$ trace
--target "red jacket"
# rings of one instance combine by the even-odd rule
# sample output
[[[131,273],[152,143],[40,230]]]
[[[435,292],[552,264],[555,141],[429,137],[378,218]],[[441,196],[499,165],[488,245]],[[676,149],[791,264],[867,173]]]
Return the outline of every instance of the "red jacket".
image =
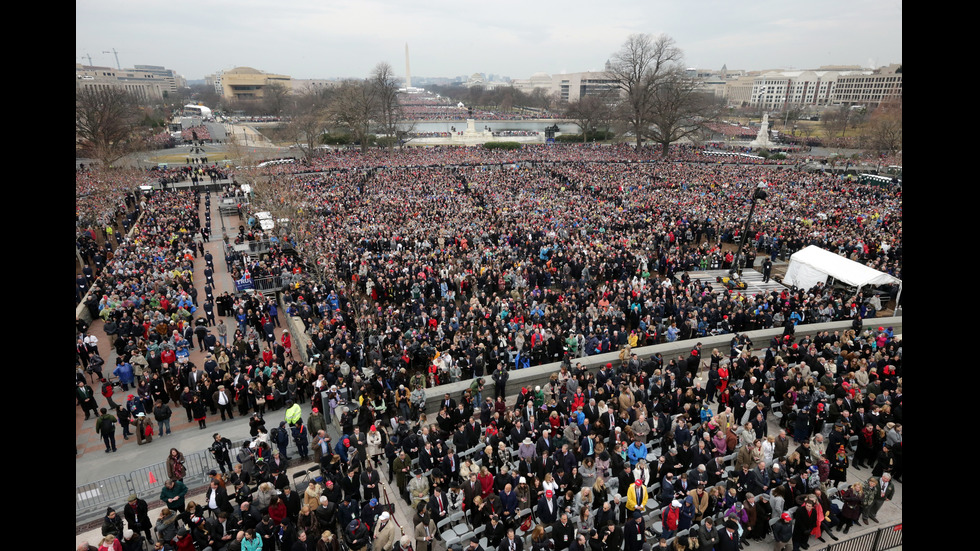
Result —
[[[274,525],[278,526],[281,522],[287,515],[287,509],[284,502],[280,499],[277,504],[268,508],[268,513],[273,522]]]
[[[663,527],[670,530],[677,530],[679,518],[680,509],[670,505],[661,512]]]

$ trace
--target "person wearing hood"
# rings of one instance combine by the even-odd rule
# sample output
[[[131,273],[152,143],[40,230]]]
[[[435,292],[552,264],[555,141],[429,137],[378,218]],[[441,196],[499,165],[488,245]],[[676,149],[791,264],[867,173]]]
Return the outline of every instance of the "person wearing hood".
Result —
[[[284,461],[288,461],[292,459],[287,455],[287,448],[289,443],[290,433],[290,429],[285,425],[287,425],[286,421],[281,421],[274,435],[270,435],[270,440],[277,446]]]
[[[689,495],[685,496],[679,513],[677,530],[681,531],[689,529],[692,525],[694,516],[696,515],[696,510],[694,504],[694,499]]]

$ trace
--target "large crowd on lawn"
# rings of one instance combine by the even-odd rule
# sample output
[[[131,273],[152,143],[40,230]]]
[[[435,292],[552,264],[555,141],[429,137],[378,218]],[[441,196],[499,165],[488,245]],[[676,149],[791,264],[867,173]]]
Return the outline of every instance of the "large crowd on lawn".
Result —
[[[308,364],[288,356],[289,346],[268,337],[276,305],[242,295],[217,314],[236,319],[231,345],[208,340],[217,357],[202,375],[230,386],[237,414],[261,414],[266,408],[287,407],[287,420],[272,437],[260,423],[252,427],[260,457],[282,455],[291,436],[321,465],[321,478],[302,492],[287,492],[286,467],[231,474],[212,484],[205,504],[189,505],[161,530],[158,546],[337,551],[340,539],[350,550],[431,551],[459,511],[475,529],[468,549],[490,546],[500,550],[642,551],[642,539],[679,550],[720,548],[770,536],[794,547],[876,517],[901,477],[901,341],[886,328],[865,332],[860,322],[881,308],[875,299],[825,286],[745,295],[690,277],[690,271],[731,267],[752,191],[765,181],[769,197],[758,204],[748,237],[746,269],[765,257],[784,258],[811,243],[902,277],[902,192],[776,166],[695,162],[655,163],[653,152],[624,147],[557,146],[510,153],[453,148],[329,155],[306,166],[275,166],[271,199],[303,206],[283,244],[249,266],[251,274],[306,274],[282,293],[288,314],[301,318],[309,333]],[[128,329],[113,342],[121,363],[156,352],[171,359],[143,367],[148,404],[153,404],[154,372],[169,378],[158,385],[174,404],[185,400],[171,392],[197,369],[180,356],[197,311],[187,274],[201,227],[196,196],[187,191],[159,194],[142,205],[153,219],[103,265],[93,314]],[[390,478],[417,514],[402,538],[380,500],[378,474]],[[564,362],[547,386],[508,389],[509,371],[552,361]],[[300,404],[338,418],[343,434],[337,443],[291,415]],[[424,416],[426,388],[465,379],[473,382],[461,396],[445,396],[438,415]],[[677,358],[638,357],[630,351],[648,344],[690,339],[691,351]],[[797,325],[830,320],[854,320],[851,331],[797,338]],[[757,356],[743,332],[765,326],[784,328]],[[592,374],[576,365],[581,356],[619,351],[621,359]],[[709,351],[694,343],[700,336],[732,334],[730,349]],[[850,464],[874,467],[871,478],[843,487]],[[784,433],[769,434],[767,420],[778,412]],[[102,533],[116,537],[113,510]],[[262,233],[246,227],[247,239],[262,239]],[[197,384],[198,399],[216,396]],[[188,417],[205,410],[191,401]],[[517,390],[516,406],[503,402]],[[694,383],[702,369],[708,384]]]

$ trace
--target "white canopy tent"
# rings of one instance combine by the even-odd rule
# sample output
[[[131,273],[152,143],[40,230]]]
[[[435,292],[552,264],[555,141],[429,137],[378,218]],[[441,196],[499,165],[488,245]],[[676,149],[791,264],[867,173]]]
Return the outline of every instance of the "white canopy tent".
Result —
[[[807,289],[819,283],[826,283],[828,277],[832,277],[841,282],[857,287],[859,292],[864,285],[880,285],[899,284],[898,298],[900,298],[902,281],[886,273],[877,270],[816,246],[809,246],[791,255],[790,263],[783,281],[785,285],[792,285],[803,289]]]

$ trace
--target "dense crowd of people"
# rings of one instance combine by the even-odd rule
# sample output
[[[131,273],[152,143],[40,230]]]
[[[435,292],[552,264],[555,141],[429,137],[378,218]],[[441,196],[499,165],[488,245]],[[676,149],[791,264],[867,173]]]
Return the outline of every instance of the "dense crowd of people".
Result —
[[[400,108],[406,120],[430,121],[475,119],[480,120],[525,120],[555,118],[563,118],[563,113],[544,110],[538,112],[489,110],[477,108],[471,108],[450,103],[444,99],[422,99],[415,96],[399,96]]]
[[[677,164],[585,164],[497,169],[467,167],[337,172],[278,179],[276,189],[293,199],[321,207],[311,213],[316,224],[304,229],[296,249],[341,289],[300,287],[285,295],[313,333],[317,354],[325,364],[398,365],[404,348],[411,351],[407,367],[424,369],[435,351],[470,359],[484,353],[486,363],[514,366],[554,361],[563,347],[587,354],[645,344],[749,329],[873,316],[882,304],[871,296],[848,296],[827,287],[741,296],[684,275],[691,270],[730,268],[736,258],[723,245],[739,242],[744,213],[733,207],[759,179],[768,182],[770,198],[760,205],[749,241],[748,266],[754,265],[756,256],[783,258],[812,243],[901,277],[901,193],[853,184],[836,178],[767,168]],[[311,313],[339,310],[341,322],[310,327]],[[445,381],[447,368],[429,375],[427,384]],[[381,352],[370,358],[364,340],[380,343]],[[330,293],[343,297],[347,308],[335,306]],[[413,351],[431,348],[428,358]]]
[[[714,132],[729,138],[735,137],[745,139],[752,139],[758,134],[758,129],[753,129],[749,127],[740,125],[738,124],[717,122],[719,123],[708,123],[707,126],[709,128]]]
[[[181,129],[182,139],[186,142],[211,142],[211,137],[210,132],[206,124],[192,127]]]
[[[629,144],[601,145],[592,144],[524,144],[519,149],[507,150],[460,146],[435,146],[400,149],[394,152],[382,148],[363,152],[356,150],[331,150],[321,156],[303,159],[293,165],[277,167],[275,174],[300,173],[346,169],[356,169],[365,170],[380,167],[435,167],[507,164],[536,164],[553,163],[564,164],[588,162],[603,163],[641,163],[661,161],[669,161],[712,164],[739,164],[793,165],[804,159],[777,160],[738,158],[722,158],[705,155],[710,150],[703,146],[673,144],[665,157],[660,147],[647,146],[637,149]]]
[[[433,549],[438,539],[472,549],[482,539],[499,551],[526,545],[543,550],[641,550],[643,540],[673,550],[738,549],[748,542],[773,538],[775,549],[807,549],[812,537],[824,542],[861,524],[880,523],[876,513],[891,499],[902,476],[902,341],[883,328],[792,339],[789,349],[777,338],[757,357],[745,336],[734,336],[729,351],[702,350],[699,345],[675,359],[629,355],[594,374],[568,360],[545,386],[520,389],[513,407],[482,393],[481,377],[458,400],[445,394],[435,420],[421,413],[407,415],[396,405],[402,386],[392,391],[386,372],[329,408],[338,415],[343,434],[336,443],[325,433],[317,399],[303,401],[313,408],[305,427],[299,404],[289,403],[285,421],[268,432],[262,423],[253,424],[254,443],[231,466],[229,441],[216,433],[214,450],[230,468],[214,477],[203,501],[185,503],[179,452],[173,449],[167,465],[172,477],[160,494],[167,507],[150,523],[144,501],[132,495],[125,511],[126,527],[111,507],[102,526],[103,543],[140,540],[140,531],[156,530],[157,549],[258,549],[300,550],[337,550],[341,538],[346,549],[384,551]],[[298,450],[312,450],[320,475],[303,490],[291,487],[283,437],[306,430],[312,440]],[[396,525],[380,480],[384,476],[414,510],[411,526]],[[448,527],[461,522],[481,532],[462,542]],[[778,433],[769,429],[772,416],[780,416]],[[692,381],[703,372],[708,384]],[[355,382],[363,370],[350,368]]]
[[[492,134],[496,137],[525,136],[537,136],[542,134],[542,132],[522,130],[504,130],[502,131],[493,131]]]
[[[769,519],[794,511],[771,527],[777,543],[789,532],[794,548],[863,519],[870,521],[901,479],[901,341],[884,328],[796,338],[794,327],[803,323],[872,317],[881,304],[823,286],[746,296],[690,278],[687,271],[731,267],[749,193],[760,180],[768,183],[769,199],[759,204],[749,238],[747,267],[758,257],[782,257],[813,243],[902,277],[901,193],[769,166],[645,162],[650,152],[618,147],[563,146],[526,152],[520,166],[501,167],[510,154],[446,148],[401,154],[340,154],[317,160],[320,173],[304,174],[294,165],[273,168],[273,200],[301,205],[306,215],[260,260],[238,259],[237,276],[305,275],[282,294],[288,315],[301,317],[309,333],[308,363],[293,357],[290,334],[275,338],[279,307],[258,295],[211,295],[207,281],[200,300],[191,273],[211,223],[198,215],[202,196],[187,191],[158,193],[143,203],[143,224],[102,262],[87,306],[105,325],[118,358],[112,370],[104,367],[82,322],[78,322],[78,400],[87,417],[94,412],[108,453],[115,450],[115,422],[144,436],[149,415],[178,404],[204,431],[208,414],[251,416],[252,457],[216,476],[205,503],[166,509],[157,526],[157,548],[319,550],[356,549],[429,551],[451,515],[460,510],[500,551],[516,551],[510,530],[527,535],[533,549],[640,551],[635,537],[649,531],[677,549],[720,549],[769,534]],[[631,350],[646,344],[732,333],[731,350],[706,352],[695,344],[687,356],[638,358]],[[286,447],[291,440],[322,466],[321,478],[300,496],[287,487]],[[508,371],[561,359],[564,365],[546,386],[519,389],[516,406],[506,406]],[[387,476],[418,512],[401,539],[380,494],[378,476]],[[461,396],[446,396],[433,420],[423,414],[427,388],[460,379],[473,382]],[[132,543],[145,527],[137,498],[128,535],[114,510],[107,513],[103,536]],[[755,357],[744,330],[783,326],[783,334]],[[621,359],[592,375],[575,365],[577,357],[618,350]],[[837,492],[848,471],[866,463],[875,469],[867,483]],[[103,399],[116,411],[98,410],[84,370],[99,375]],[[336,442],[329,441],[320,412],[338,420],[344,435]],[[266,430],[264,414],[285,407],[287,421]],[[199,369],[187,356],[195,342],[211,354]],[[785,433],[769,435],[767,420],[779,412]],[[243,241],[266,238],[257,228],[242,228]],[[726,472],[723,458],[735,453],[736,472]],[[486,378],[494,380],[494,396],[483,392]],[[112,401],[117,387],[134,394]],[[708,384],[694,383],[702,368]],[[303,424],[301,405],[313,414]]]

